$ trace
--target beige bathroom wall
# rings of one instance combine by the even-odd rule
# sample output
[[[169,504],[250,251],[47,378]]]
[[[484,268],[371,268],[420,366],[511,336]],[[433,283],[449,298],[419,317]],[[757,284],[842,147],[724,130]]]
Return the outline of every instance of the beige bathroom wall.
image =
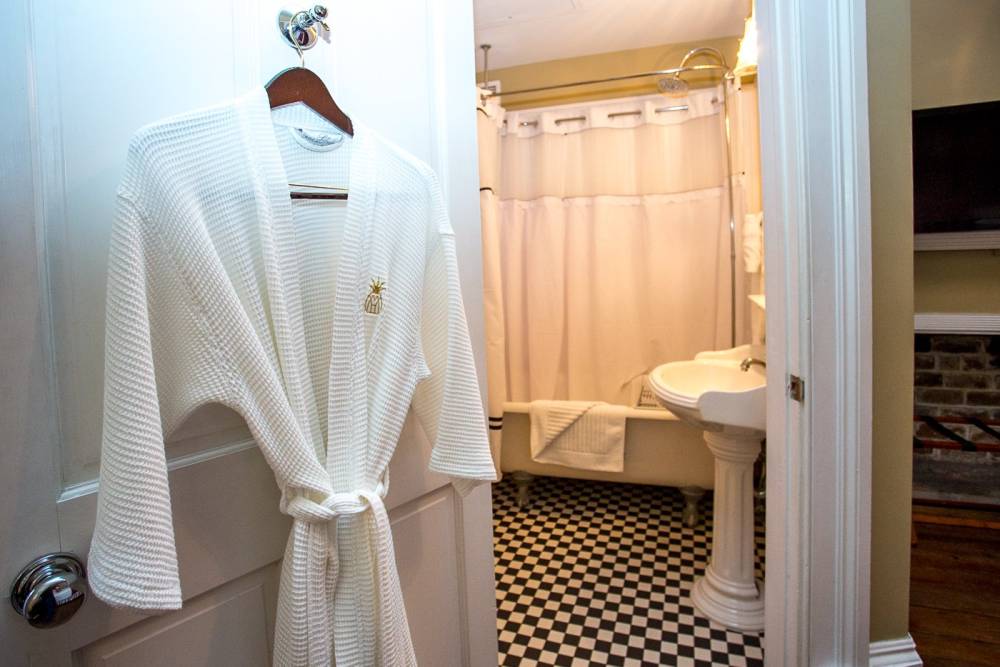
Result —
[[[911,0],[912,64],[912,108],[917,109],[966,104],[1000,99],[1000,0]],[[1000,252],[992,250],[946,252],[918,252],[915,256],[915,303],[917,312],[985,312],[1000,313]]]
[[[647,71],[677,67],[683,57],[690,49],[701,46],[715,47],[721,51],[730,65],[735,64],[739,37],[735,36],[597,54],[543,62],[493,70],[489,71],[489,80],[501,80],[501,92],[578,81],[584,79],[598,79]],[[545,106],[652,93],[656,92],[655,78],[642,79],[515,96],[503,100],[503,106],[509,110],[531,107]],[[684,78],[694,86],[712,85],[711,77],[691,75]],[[478,80],[482,82],[483,72],[477,74]],[[483,64],[480,55],[479,68]]]
[[[910,45],[909,0],[870,0],[867,4],[872,236],[873,377],[871,598],[871,641],[904,637],[908,630],[912,472],[913,331],[913,272]]]
[[[917,252],[914,256],[915,280],[915,312],[955,312],[1000,313],[1000,251],[992,250],[974,251],[951,251]]]
[[[871,596],[871,641],[899,638],[908,632],[910,524],[912,485],[911,427],[912,413],[913,311],[1000,312],[1000,257],[990,251],[912,253],[912,144],[910,110],[1000,99],[1000,3],[996,0],[872,0],[868,3],[869,109],[871,156],[873,275],[873,379],[874,385]]]
[[[966,104],[1000,99],[1000,3],[995,0],[911,0],[912,62],[912,107],[917,109]]]

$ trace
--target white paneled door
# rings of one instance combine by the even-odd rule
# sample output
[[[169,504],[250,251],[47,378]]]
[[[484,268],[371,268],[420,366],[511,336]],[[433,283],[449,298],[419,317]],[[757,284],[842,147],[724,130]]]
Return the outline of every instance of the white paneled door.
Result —
[[[18,569],[41,554],[68,550],[85,560],[94,523],[101,422],[105,272],[109,232],[128,140],[137,127],[169,115],[227,100],[297,63],[296,53],[281,41],[275,24],[279,9],[307,9],[265,0],[197,0],[40,3],[16,0],[6,4],[0,37],[0,83],[5,99],[0,108],[0,517],[0,582],[5,596]],[[91,595],[72,619],[55,629],[34,629],[5,602],[0,613],[0,662],[7,665],[268,665],[279,569],[290,523],[278,510],[278,493],[272,475],[239,417],[223,408],[211,406],[192,416],[167,444],[175,527],[185,604],[179,612],[153,617],[108,608]],[[446,190],[457,238],[467,314],[482,378],[482,307],[471,0],[406,0],[340,3],[328,0],[330,35],[306,54],[306,65],[321,75],[345,111],[434,166]],[[390,507],[398,565],[418,659],[422,665],[496,665],[489,488],[483,487],[462,500],[441,477],[427,471],[428,446],[422,432],[408,424],[391,467]]]

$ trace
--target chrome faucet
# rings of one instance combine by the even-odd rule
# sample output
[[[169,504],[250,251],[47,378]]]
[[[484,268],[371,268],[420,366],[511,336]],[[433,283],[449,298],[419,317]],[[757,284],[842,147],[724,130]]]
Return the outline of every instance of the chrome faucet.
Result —
[[[744,372],[748,372],[751,366],[755,365],[759,365],[763,368],[766,368],[766,362],[760,359],[752,357],[746,357],[740,364],[740,369]]]

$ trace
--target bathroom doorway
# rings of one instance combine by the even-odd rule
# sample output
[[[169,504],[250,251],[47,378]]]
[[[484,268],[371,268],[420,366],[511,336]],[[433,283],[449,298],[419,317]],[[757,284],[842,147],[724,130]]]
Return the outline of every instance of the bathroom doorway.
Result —
[[[494,488],[494,528],[500,664],[669,664],[692,659],[698,664],[763,665],[765,469],[761,446],[765,421],[764,268],[755,28],[750,2],[731,2],[708,18],[695,3],[681,4],[655,17],[596,9],[558,13],[544,3],[528,8],[477,3],[480,176],[491,444],[502,479]],[[670,391],[684,382],[678,371],[717,383],[732,407],[710,415],[675,406]],[[602,37],[583,46],[574,28],[603,21]]]
[[[721,33],[694,22],[644,15],[639,29],[627,12],[601,12],[598,4],[572,8],[481,2],[477,4],[477,74],[489,406],[495,461],[505,477],[494,489],[494,532],[501,664],[603,660],[762,661],[765,642],[769,664],[798,664],[809,657],[847,663],[868,658],[868,582],[871,346],[867,126],[857,120],[868,109],[857,78],[865,60],[865,37],[855,18],[865,3],[831,5],[827,16],[794,21],[792,4],[760,7],[763,62],[758,75],[752,48],[751,3],[719,3]],[[684,364],[715,364],[755,387],[754,372],[768,377],[766,417],[771,475],[743,449],[704,437],[706,414],[674,394]],[[754,588],[731,586],[722,606],[697,589],[711,588],[713,561]],[[736,477],[742,493],[724,497],[729,514],[714,512],[710,498]],[[756,617],[765,562],[753,547],[767,537],[767,607]],[[812,171],[800,159],[805,145],[835,169]],[[823,72],[808,100],[802,90],[805,66]],[[729,404],[724,418],[746,429],[753,423]],[[765,529],[754,536],[755,509],[767,502]],[[837,191],[846,206],[832,207],[822,194]],[[830,20],[841,26],[844,42],[831,40]],[[834,95],[850,101],[830,117]],[[826,371],[806,377],[814,357]],[[851,386],[857,402],[843,401],[843,386]],[[765,291],[774,303],[765,324]],[[765,173],[761,197],[754,169]],[[810,640],[813,623],[827,629]],[[600,33],[602,39],[560,37]],[[719,555],[729,547],[742,558]]]

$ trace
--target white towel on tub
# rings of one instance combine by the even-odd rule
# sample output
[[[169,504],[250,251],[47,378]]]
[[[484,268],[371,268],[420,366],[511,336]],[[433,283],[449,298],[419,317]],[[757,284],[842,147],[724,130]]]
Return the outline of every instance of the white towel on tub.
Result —
[[[530,446],[532,459],[537,462],[597,471],[622,472],[624,468],[626,410],[624,406],[592,401],[565,401],[537,400],[530,403],[530,421],[531,425]]]

